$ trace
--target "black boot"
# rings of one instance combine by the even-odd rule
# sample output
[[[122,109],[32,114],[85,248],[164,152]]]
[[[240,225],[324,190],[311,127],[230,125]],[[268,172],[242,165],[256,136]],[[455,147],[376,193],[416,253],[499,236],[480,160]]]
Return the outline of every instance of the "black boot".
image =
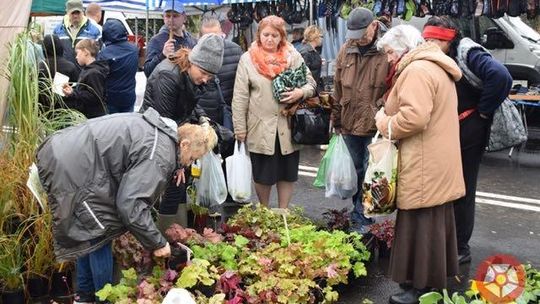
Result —
[[[466,252],[462,254],[459,254],[458,257],[458,261],[459,265],[470,263],[471,263],[471,259],[472,260],[470,252]]]
[[[398,293],[390,297],[390,298],[389,302],[393,304],[418,304],[419,302],[419,298],[422,294],[421,290],[419,290],[415,288],[411,288],[403,292]]]

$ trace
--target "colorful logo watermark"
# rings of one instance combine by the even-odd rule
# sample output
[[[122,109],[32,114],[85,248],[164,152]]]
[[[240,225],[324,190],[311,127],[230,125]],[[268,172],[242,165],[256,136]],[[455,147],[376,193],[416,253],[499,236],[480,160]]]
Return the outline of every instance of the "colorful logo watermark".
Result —
[[[477,288],[481,296],[490,303],[496,304],[513,302],[523,293],[526,282],[526,273],[524,268],[519,261],[512,256],[508,255],[496,255],[488,258],[481,263],[477,271],[475,279]]]

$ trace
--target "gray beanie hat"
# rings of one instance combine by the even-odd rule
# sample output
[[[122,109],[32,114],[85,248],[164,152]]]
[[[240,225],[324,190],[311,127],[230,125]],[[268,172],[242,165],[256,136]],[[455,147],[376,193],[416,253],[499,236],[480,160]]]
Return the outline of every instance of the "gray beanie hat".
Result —
[[[193,64],[212,74],[217,74],[221,67],[223,62],[224,46],[224,42],[222,37],[214,33],[210,33],[205,35],[200,38],[195,46],[191,51],[188,57],[189,61]]]

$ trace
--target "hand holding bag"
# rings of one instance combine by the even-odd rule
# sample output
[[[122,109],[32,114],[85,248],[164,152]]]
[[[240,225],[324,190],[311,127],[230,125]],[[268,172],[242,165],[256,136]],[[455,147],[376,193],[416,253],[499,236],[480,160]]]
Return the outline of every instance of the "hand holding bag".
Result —
[[[389,139],[383,137],[379,139],[380,132],[376,133],[370,145],[368,145],[369,155],[368,167],[365,176],[362,188],[363,196],[364,216],[370,217],[392,213],[396,208],[398,157],[398,149],[391,139],[391,123],[392,119],[390,119],[388,125]]]
[[[241,202],[246,202],[250,200],[251,194],[252,168],[250,159],[245,148],[245,143],[236,141],[234,147],[234,154],[226,158],[227,184],[229,193],[234,201]]]

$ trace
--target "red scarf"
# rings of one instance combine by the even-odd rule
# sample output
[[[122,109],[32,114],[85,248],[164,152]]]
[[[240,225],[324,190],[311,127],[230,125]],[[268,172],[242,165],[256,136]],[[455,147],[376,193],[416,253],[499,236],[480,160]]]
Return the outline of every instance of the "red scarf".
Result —
[[[396,76],[397,68],[402,58],[406,55],[408,51],[401,55],[401,56],[390,68],[386,77],[385,80],[386,85],[387,89],[383,96],[383,99],[385,103],[392,88],[395,83],[394,79]]]
[[[278,51],[274,53],[267,52],[263,48],[259,46],[257,42],[254,42],[249,49],[249,53],[252,61],[255,67],[260,74],[267,78],[271,80],[288,68],[290,64],[289,59],[290,54],[288,45],[285,46],[278,49]]]
[[[445,41],[451,41],[455,38],[457,33],[456,30],[442,27],[434,26],[425,26],[422,35],[424,39],[435,39]]]

